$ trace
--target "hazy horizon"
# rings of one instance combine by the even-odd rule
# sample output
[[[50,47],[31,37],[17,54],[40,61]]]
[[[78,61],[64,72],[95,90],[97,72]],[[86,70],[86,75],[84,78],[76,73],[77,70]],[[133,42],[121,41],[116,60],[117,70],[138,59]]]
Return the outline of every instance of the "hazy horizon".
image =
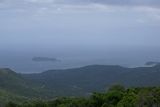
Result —
[[[0,0],[0,68],[4,67],[8,67],[17,71],[18,72],[40,72],[49,69],[69,68],[94,64],[113,64],[125,66],[139,66],[148,61],[160,61],[160,41],[160,1],[156,0],[120,0],[122,1],[114,0]],[[35,56],[42,56],[56,58],[61,60],[61,62],[49,63],[48,62],[38,63],[31,60]]]

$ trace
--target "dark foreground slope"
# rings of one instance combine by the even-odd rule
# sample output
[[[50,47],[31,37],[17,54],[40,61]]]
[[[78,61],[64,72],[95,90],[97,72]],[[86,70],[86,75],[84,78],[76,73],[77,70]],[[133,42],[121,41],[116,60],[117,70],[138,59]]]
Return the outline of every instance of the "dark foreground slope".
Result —
[[[21,102],[29,100],[31,98],[37,98],[41,97],[41,95],[39,90],[39,86],[38,84],[33,82],[29,80],[24,78],[21,74],[17,74],[17,73],[7,68],[2,68],[4,69],[0,69],[0,107],[5,103],[11,101],[17,102]]]
[[[39,85],[32,83],[34,82],[27,80],[29,79],[25,79],[22,75],[15,72],[9,69],[5,68],[4,69],[0,69],[0,89],[2,89],[6,91],[11,92],[15,94],[26,96],[35,96],[37,91],[36,89],[38,86]]]

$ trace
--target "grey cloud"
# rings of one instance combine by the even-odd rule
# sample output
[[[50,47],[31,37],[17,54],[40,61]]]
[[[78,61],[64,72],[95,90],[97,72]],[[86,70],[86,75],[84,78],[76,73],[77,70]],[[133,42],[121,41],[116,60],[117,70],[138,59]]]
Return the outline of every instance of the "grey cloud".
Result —
[[[34,4],[44,4],[42,5],[51,4],[83,4],[96,3],[100,4],[115,5],[130,5],[128,6],[133,5],[141,5],[152,6],[159,7],[160,5],[160,0],[0,0],[0,4],[5,3],[9,3],[11,5],[24,5],[29,4],[27,5],[31,4],[29,5]]]
[[[139,5],[150,6],[159,7],[160,5],[160,0],[61,0],[61,2],[70,3],[85,3],[83,4],[88,3],[96,3],[100,4],[113,5],[121,5],[119,6],[124,5],[131,6],[135,5]],[[56,0],[58,1],[60,0]]]
[[[158,0],[93,0],[93,2],[100,3],[110,4],[115,5],[143,5],[156,6],[160,6],[160,1]]]

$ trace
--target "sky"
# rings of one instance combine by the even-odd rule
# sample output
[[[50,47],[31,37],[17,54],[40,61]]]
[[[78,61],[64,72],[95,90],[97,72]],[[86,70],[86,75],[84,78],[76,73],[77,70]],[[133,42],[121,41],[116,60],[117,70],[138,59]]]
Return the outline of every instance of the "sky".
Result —
[[[48,56],[62,58],[69,58],[73,57],[79,59],[81,58],[100,59],[113,57],[118,59],[122,56],[125,57],[124,53],[129,52],[135,53],[133,58],[138,57],[146,56],[143,59],[147,58],[151,60],[159,59],[158,52],[157,52],[160,46],[160,29],[160,0],[0,0],[0,58],[7,56],[20,56],[22,57],[26,55],[35,56]],[[143,54],[147,52],[147,56]],[[129,58],[133,59],[132,58],[132,54]],[[12,57],[8,60],[11,61]],[[139,54],[135,52],[140,52]],[[100,58],[96,56],[101,56]]]

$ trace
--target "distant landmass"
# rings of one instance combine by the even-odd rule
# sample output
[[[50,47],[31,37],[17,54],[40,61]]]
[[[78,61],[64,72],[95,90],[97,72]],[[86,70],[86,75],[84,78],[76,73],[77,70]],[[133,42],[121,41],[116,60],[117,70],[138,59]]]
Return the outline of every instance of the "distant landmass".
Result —
[[[55,62],[59,61],[59,60],[55,58],[45,57],[34,57],[33,56],[32,61],[37,62]]]
[[[160,65],[160,62],[148,61],[150,62],[146,62],[145,65],[150,66]]]

